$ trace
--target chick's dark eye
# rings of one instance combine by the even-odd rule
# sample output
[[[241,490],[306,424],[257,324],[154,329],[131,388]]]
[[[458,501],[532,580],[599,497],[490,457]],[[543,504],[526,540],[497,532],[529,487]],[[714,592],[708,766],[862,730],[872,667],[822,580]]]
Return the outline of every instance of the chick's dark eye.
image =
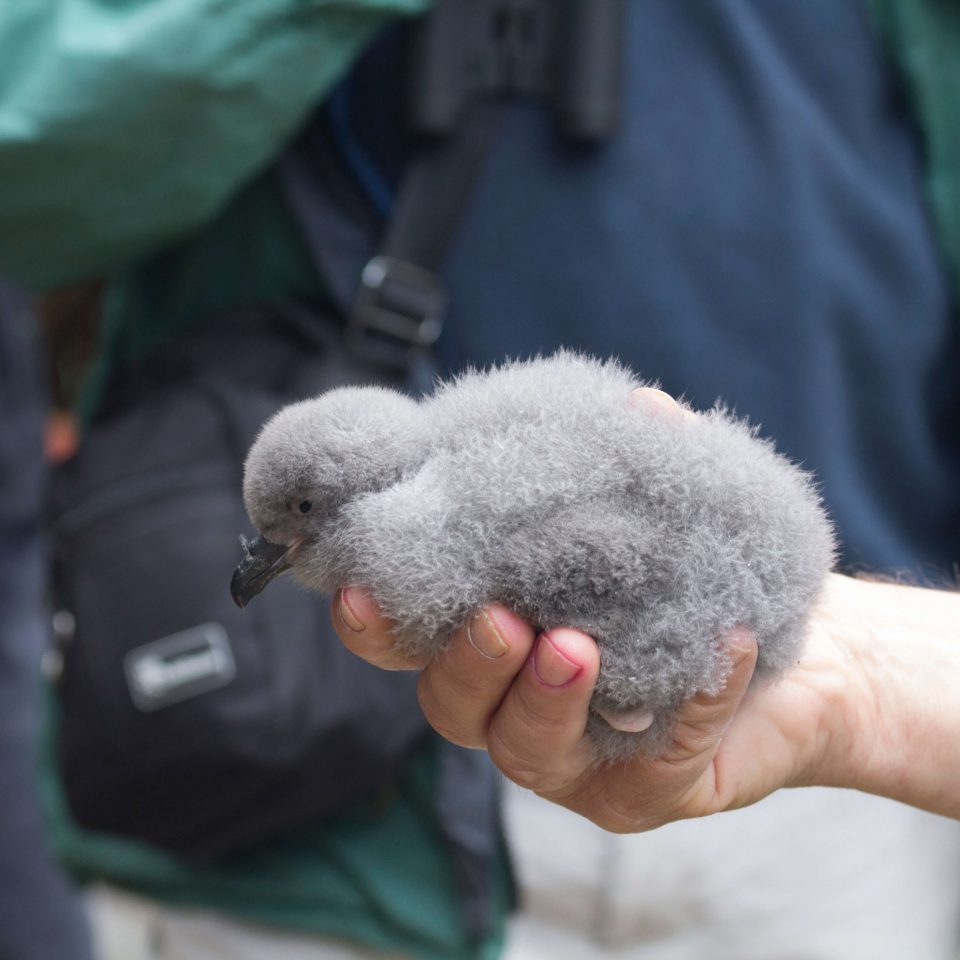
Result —
[[[305,514],[310,512],[312,508],[312,502],[308,500],[305,500],[299,503],[299,509],[302,514]]]

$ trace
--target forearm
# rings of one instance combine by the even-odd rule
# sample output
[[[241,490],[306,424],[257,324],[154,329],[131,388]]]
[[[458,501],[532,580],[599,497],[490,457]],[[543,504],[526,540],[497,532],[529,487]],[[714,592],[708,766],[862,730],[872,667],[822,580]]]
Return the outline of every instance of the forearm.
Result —
[[[843,677],[843,696],[836,702],[842,705],[828,726],[830,735],[813,779],[817,782],[866,790],[947,815],[960,817],[960,594],[833,576],[814,628],[824,630],[835,648]]]
[[[0,270],[27,284],[47,286],[103,274],[183,234],[212,216],[241,184],[261,170],[383,23],[396,14],[420,12],[427,0],[312,0],[154,0],[127,4],[97,0],[41,0],[0,6]]]

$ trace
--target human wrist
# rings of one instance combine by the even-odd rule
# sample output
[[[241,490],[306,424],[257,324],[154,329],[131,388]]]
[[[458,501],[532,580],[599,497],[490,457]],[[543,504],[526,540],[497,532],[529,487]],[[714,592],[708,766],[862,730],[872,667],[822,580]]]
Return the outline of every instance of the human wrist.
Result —
[[[829,580],[812,626],[823,658],[831,665],[819,678],[825,694],[820,749],[806,773],[810,783],[855,788],[951,815],[960,814],[960,699],[955,695],[960,686],[960,594],[833,575]]]

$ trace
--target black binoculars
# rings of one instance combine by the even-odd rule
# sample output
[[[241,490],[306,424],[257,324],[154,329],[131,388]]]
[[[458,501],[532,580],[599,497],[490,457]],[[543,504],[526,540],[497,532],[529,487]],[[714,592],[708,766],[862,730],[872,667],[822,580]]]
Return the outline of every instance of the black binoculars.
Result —
[[[550,103],[561,134],[580,141],[598,141],[610,137],[618,126],[624,0],[441,0],[432,15],[426,18],[413,52],[412,123],[419,134],[443,136],[456,128],[467,105],[477,98],[531,97]]]

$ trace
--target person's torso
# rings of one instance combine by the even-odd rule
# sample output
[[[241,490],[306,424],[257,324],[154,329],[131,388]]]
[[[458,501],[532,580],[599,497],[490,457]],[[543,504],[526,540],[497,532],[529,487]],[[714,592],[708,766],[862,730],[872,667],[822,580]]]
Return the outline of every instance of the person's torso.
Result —
[[[616,355],[669,391],[705,408],[720,398],[759,425],[783,451],[817,473],[842,536],[844,563],[865,568],[906,568],[918,575],[948,575],[960,553],[960,496],[955,482],[960,446],[954,417],[960,406],[960,355],[946,281],[923,203],[921,160],[911,122],[865,12],[855,3],[772,4],[727,0],[715,3],[630,2],[627,6],[622,127],[611,141],[592,148],[563,141],[547,111],[528,103],[509,110],[450,256],[447,277],[452,303],[439,351],[448,370],[572,346],[599,355]],[[395,183],[403,152],[402,107],[387,74],[395,68],[395,51],[385,42],[365,59],[350,82],[353,150],[360,146],[388,185]]]

